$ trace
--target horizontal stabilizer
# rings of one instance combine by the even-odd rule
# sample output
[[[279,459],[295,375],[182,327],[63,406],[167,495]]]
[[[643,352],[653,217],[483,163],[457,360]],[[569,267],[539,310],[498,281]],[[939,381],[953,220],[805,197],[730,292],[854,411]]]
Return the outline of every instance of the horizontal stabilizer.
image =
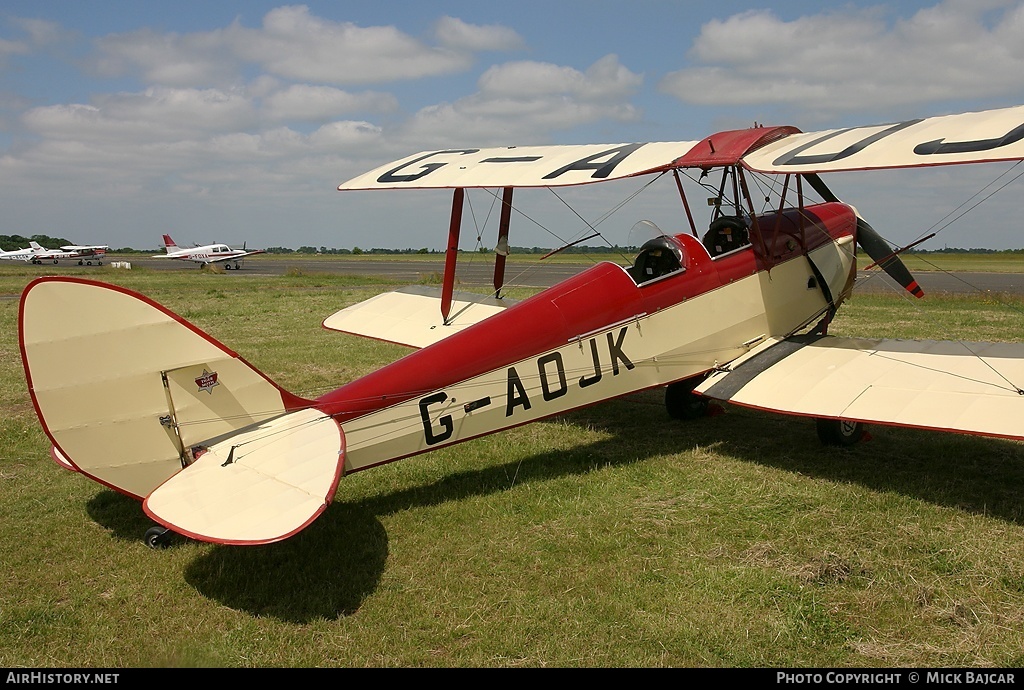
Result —
[[[324,511],[332,499],[343,469],[344,443],[341,428],[333,418],[312,408],[291,413],[247,428],[208,446],[194,463],[157,488],[144,502],[144,509],[154,520],[185,536],[218,543],[255,545],[279,541],[303,529]]]
[[[1024,440],[1024,344],[862,339],[827,336],[799,336],[780,341],[769,341],[733,364],[727,371],[714,372],[694,390],[709,397],[751,407],[799,415],[967,433]]]
[[[448,323],[444,323],[440,310],[441,300],[441,288],[426,286],[410,286],[394,291],[381,294],[341,310],[324,320],[323,326],[328,329],[418,348],[426,347],[491,316],[514,304],[516,300],[463,292],[454,299]]]

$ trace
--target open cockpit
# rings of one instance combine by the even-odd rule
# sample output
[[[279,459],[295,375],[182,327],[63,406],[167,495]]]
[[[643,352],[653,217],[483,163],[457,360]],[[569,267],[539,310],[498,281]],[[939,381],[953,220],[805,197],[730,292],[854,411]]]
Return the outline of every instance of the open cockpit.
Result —
[[[663,235],[649,240],[643,244],[633,264],[627,271],[637,285],[641,285],[680,272],[684,270],[682,249],[676,240]]]

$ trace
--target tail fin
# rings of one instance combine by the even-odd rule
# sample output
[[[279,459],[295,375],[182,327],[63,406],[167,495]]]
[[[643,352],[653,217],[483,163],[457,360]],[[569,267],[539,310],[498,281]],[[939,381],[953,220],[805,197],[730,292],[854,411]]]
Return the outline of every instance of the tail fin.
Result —
[[[167,253],[175,252],[179,250],[179,248],[174,241],[167,233],[162,236],[165,249]]]
[[[101,483],[141,499],[192,461],[191,449],[215,438],[304,406],[307,402],[283,390],[229,349],[184,320],[148,299],[120,287],[72,278],[51,277],[34,280],[23,292],[19,321],[20,347],[29,390],[41,424],[58,452],[74,468]],[[51,318],[58,309],[62,318]]]
[[[118,286],[67,277],[43,277],[31,282],[22,295],[19,321],[20,347],[30,394],[43,427],[53,445],[53,457],[63,464],[123,493],[144,499],[144,511],[160,523],[187,536],[221,543],[260,544],[281,540],[304,528],[328,507],[344,468],[344,436],[337,421],[313,407],[312,402],[286,392],[219,342],[158,304]],[[51,318],[58,308],[63,316]]]
[[[44,249],[38,243],[34,241],[30,241],[29,244],[31,249],[38,251]]]

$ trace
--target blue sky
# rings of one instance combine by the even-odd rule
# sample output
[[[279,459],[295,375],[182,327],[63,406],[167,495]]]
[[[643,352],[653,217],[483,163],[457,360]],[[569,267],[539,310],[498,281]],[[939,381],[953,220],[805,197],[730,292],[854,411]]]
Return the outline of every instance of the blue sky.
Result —
[[[254,0],[206,2],[65,2],[6,0],[0,15],[0,234],[49,234],[79,242],[155,249],[166,232],[182,245],[220,241],[252,247],[444,247],[450,195],[443,192],[337,192],[336,185],[367,170],[419,151],[444,147],[689,140],[755,123],[794,125],[806,131],[1024,104],[1024,0],[958,0],[911,2],[670,2],[661,0],[470,2],[314,2],[292,5]],[[943,219],[1011,166],[993,164],[941,169],[840,174],[829,178],[830,185],[892,242],[903,245],[945,223]],[[1022,182],[1018,181],[942,231],[923,248],[951,247],[1024,248],[1019,219]],[[609,242],[625,243],[631,223],[649,216],[667,230],[682,231],[678,201],[667,199],[622,211],[602,229]],[[513,226],[511,244],[548,247],[581,234],[571,215],[547,227]],[[578,194],[581,213],[595,218],[616,204],[598,184]],[[487,212],[481,201],[472,220],[482,225]],[[476,246],[474,233],[464,230],[463,249]],[[495,231],[484,229],[481,244],[492,247]]]

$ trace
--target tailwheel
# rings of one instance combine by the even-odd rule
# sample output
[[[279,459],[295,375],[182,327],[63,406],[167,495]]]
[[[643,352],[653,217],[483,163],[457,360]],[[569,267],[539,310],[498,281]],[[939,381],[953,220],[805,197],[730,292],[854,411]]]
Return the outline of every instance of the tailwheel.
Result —
[[[145,541],[146,545],[153,549],[160,549],[167,548],[170,544],[173,533],[170,529],[160,526],[154,526],[147,530],[145,534]]]
[[[671,418],[682,420],[692,420],[706,415],[708,410],[708,399],[693,392],[696,382],[691,380],[685,380],[670,384],[666,387],[665,402],[666,408]]]
[[[864,439],[866,432],[865,425],[861,422],[839,419],[833,419],[817,418],[816,423],[816,429],[820,440],[823,444],[833,446],[851,446]]]

